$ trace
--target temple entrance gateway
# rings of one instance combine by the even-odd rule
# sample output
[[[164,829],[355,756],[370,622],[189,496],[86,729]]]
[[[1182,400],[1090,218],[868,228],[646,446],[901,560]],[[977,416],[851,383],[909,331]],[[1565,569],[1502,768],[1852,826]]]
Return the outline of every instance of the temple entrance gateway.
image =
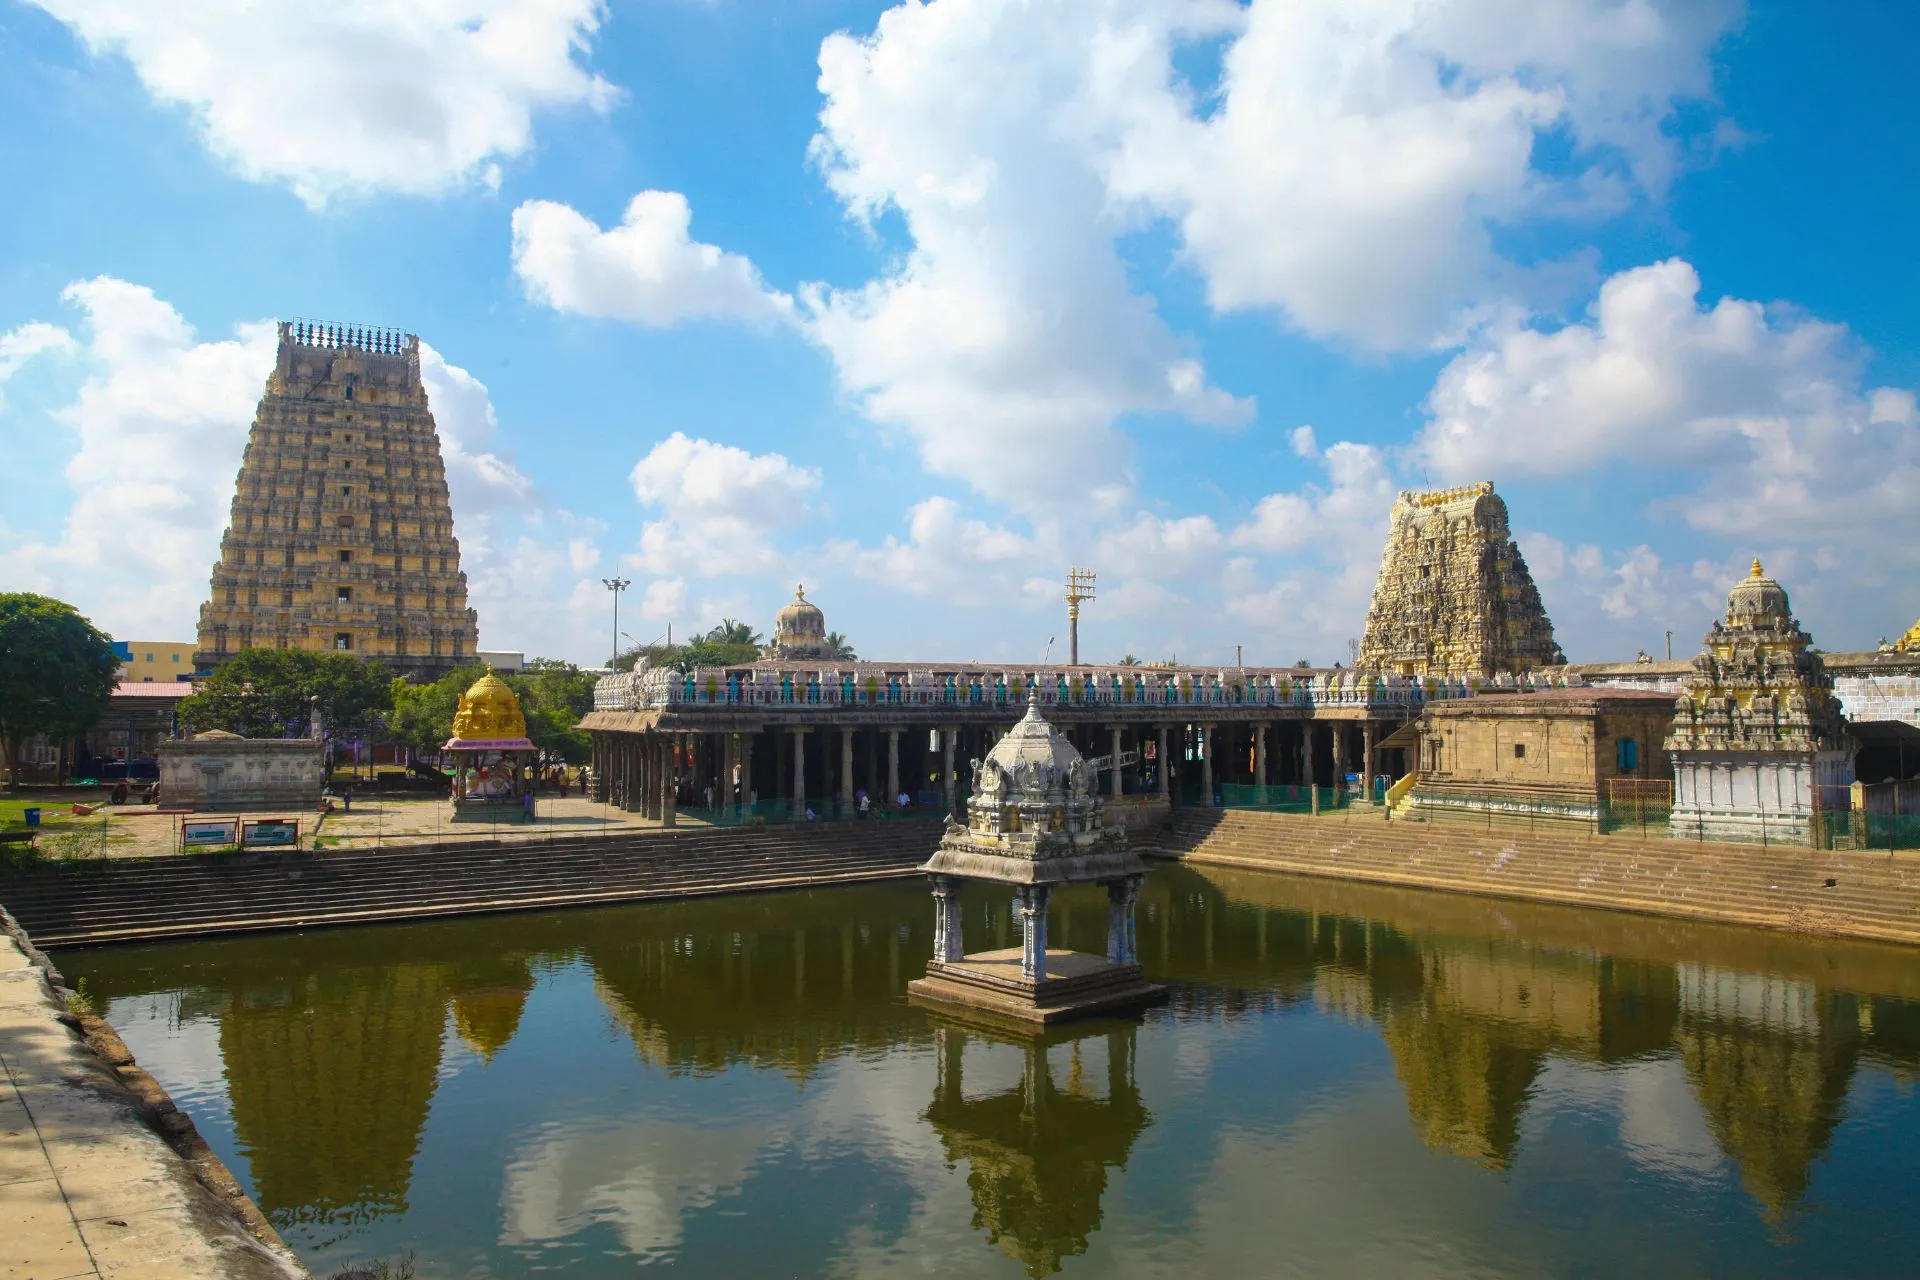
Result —
[[[1128,1009],[1166,998],[1166,989],[1143,978],[1135,938],[1135,906],[1145,865],[1126,848],[1124,829],[1105,825],[1094,775],[1080,754],[1039,712],[1037,696],[1030,695],[1026,715],[995,745],[985,760],[975,760],[966,826],[951,822],[936,854],[922,868],[932,882],[936,906],[934,953],[925,977],[908,984],[912,998],[1042,1025],[1094,1013]],[[1109,899],[1106,954],[1101,956],[1048,947],[1047,916],[1052,890],[1070,883],[1103,883]],[[1011,885],[1021,945],[964,954],[960,924],[961,891],[968,880]]]

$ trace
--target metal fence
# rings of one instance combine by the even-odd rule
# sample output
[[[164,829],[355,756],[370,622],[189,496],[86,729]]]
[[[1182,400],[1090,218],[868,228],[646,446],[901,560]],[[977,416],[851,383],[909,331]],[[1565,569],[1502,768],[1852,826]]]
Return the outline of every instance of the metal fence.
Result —
[[[1221,807],[1269,812],[1306,813],[1347,808],[1353,799],[1352,792],[1346,788],[1318,788],[1301,785],[1283,785],[1219,784],[1216,788]]]
[[[749,804],[680,807],[675,810],[679,818],[711,826],[728,827],[777,825],[796,822],[872,821],[877,822],[942,822],[946,816],[945,808],[936,801],[901,809],[873,805],[863,817],[855,805],[845,804],[837,798],[808,799],[802,808],[790,799],[768,799]]]

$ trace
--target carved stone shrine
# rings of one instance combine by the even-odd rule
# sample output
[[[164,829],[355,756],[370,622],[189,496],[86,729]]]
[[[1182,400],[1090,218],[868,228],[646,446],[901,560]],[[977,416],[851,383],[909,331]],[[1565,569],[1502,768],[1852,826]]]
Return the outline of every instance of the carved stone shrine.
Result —
[[[1135,1007],[1165,998],[1165,988],[1145,981],[1137,955],[1134,910],[1145,865],[1126,846],[1124,828],[1105,825],[1094,774],[1078,751],[1039,712],[1037,693],[1030,692],[1026,715],[973,766],[975,776],[965,826],[951,820],[938,850],[921,869],[932,881],[936,905],[935,952],[924,978],[908,984],[913,998],[1033,1023],[1049,1024],[1069,1018]],[[1089,882],[1105,885],[1109,904],[1106,956],[1048,948],[1047,911],[1054,888]],[[1010,886],[1023,942],[1019,948],[965,954],[962,941],[960,892],[968,880]]]
[[[1817,810],[1850,808],[1855,751],[1822,658],[1791,613],[1788,595],[1754,560],[1750,575],[1730,590],[1725,618],[1708,632],[1678,701],[1667,746],[1675,772],[1675,800],[1671,822],[1674,835],[1733,841],[1808,842]]]

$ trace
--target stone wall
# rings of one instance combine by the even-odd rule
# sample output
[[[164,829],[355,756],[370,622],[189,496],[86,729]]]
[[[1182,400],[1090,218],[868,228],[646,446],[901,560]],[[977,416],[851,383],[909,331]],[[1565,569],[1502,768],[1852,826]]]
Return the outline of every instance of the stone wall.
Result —
[[[1671,763],[1663,745],[1672,721],[1672,701],[1657,693],[1566,690],[1526,695],[1480,697],[1458,704],[1441,704],[1428,708],[1421,725],[1420,778],[1410,797],[1415,806],[1442,804],[1450,808],[1475,799],[1504,808],[1526,808],[1529,804],[1596,813],[1611,780],[1624,777],[1654,781],[1671,779]],[[1629,738],[1635,745],[1635,768],[1622,770],[1620,744]]]
[[[159,749],[161,800],[167,806],[204,810],[283,809],[292,812],[310,811],[317,806],[324,782],[321,744],[314,740],[256,740],[214,731],[188,740],[163,742]]]

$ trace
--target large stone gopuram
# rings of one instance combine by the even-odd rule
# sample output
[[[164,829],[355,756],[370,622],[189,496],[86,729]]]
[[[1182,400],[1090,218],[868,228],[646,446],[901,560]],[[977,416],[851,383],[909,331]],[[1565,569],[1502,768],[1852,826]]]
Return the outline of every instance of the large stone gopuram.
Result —
[[[1094,774],[1077,750],[1040,713],[1035,692],[1024,715],[974,768],[975,780],[964,826],[951,821],[935,855],[921,868],[932,880],[936,904],[935,953],[925,977],[908,985],[915,999],[1045,1025],[1078,1016],[1133,1007],[1164,998],[1166,988],[1144,981],[1135,943],[1135,905],[1145,866],[1127,847],[1123,828],[1105,825]],[[1106,885],[1109,903],[1107,954],[1102,957],[1047,946],[1048,901],[1054,888],[1087,881]],[[1020,948],[965,954],[962,942],[960,893],[967,880],[1011,886],[1023,941]]]
[[[1711,839],[1742,841],[1805,842],[1810,838],[1816,810],[1848,807],[1855,752],[1822,658],[1791,613],[1788,595],[1754,560],[1750,575],[1730,590],[1725,619],[1709,630],[1679,699],[1667,746],[1675,771],[1674,834]]]
[[[1488,482],[1435,491],[1402,493],[1392,507],[1389,533],[1356,664],[1362,670],[1414,676],[1485,678],[1565,663],[1537,589],[1509,529],[1507,507]]]
[[[269,647],[350,652],[380,659],[402,675],[432,678],[473,657],[478,633],[454,532],[440,444],[421,376],[419,342],[413,335],[301,322],[280,324],[277,356],[249,434],[210,595],[201,607],[195,663],[208,669],[244,647]]]

